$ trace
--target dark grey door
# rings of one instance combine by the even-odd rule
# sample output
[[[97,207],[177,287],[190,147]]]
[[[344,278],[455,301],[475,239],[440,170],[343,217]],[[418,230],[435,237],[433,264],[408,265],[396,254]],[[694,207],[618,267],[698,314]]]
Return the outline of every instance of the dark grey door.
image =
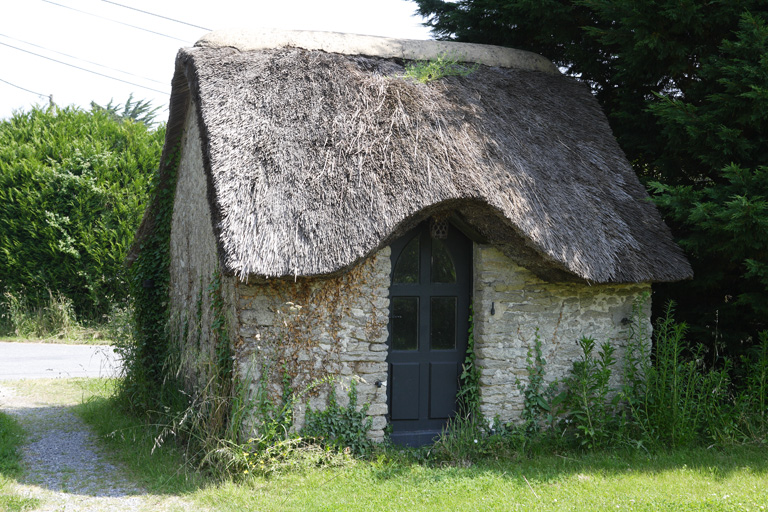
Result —
[[[449,223],[441,229],[431,229],[430,222],[425,222],[392,244],[392,269],[390,296],[388,401],[393,442],[415,446],[430,443],[455,412],[459,377],[466,350],[471,282],[471,241]]]

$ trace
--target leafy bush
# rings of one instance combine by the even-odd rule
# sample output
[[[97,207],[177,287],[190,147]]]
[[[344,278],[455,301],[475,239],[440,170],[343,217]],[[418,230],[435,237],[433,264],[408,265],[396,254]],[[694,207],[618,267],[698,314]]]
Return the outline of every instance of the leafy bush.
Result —
[[[257,440],[251,439],[245,446],[240,448],[240,455],[234,473],[268,476],[279,473],[304,470],[309,468],[342,466],[353,462],[350,453],[324,447],[300,437],[291,437],[257,450],[253,443],[259,444]]]
[[[299,431],[302,436],[315,439],[324,445],[343,450],[347,450],[356,455],[365,455],[371,451],[371,442],[367,437],[367,432],[371,429],[372,419],[367,414],[369,404],[365,404],[358,409],[358,399],[356,381],[352,379],[348,395],[348,406],[341,406],[337,401],[335,387],[331,386],[329,393],[327,406],[322,410],[314,410],[307,405],[304,427]]]
[[[33,310],[46,306],[50,294],[70,300],[78,317],[97,319],[110,310],[110,304],[128,296],[123,261],[146,204],[150,179],[158,165],[165,129],[152,130],[142,123],[121,122],[105,112],[53,107],[46,110],[37,108],[25,113],[17,113],[0,124],[0,293],[24,298],[27,307]]]

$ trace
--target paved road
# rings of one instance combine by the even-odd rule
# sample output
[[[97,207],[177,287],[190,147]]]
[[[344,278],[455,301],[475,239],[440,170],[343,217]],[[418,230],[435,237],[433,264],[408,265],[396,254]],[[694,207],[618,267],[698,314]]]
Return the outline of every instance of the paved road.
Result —
[[[96,345],[72,345],[29,343],[16,343],[0,342],[0,380],[8,380],[46,378],[99,377],[109,377],[116,376],[120,367],[119,360],[112,347]]]

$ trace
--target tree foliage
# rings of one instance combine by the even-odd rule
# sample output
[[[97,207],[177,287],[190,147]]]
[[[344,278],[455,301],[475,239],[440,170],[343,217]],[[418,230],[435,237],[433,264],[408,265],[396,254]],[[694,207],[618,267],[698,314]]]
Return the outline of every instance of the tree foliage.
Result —
[[[112,302],[125,299],[127,295],[123,261],[146,204],[150,179],[158,165],[164,134],[164,128],[154,130],[141,123],[129,121],[121,122],[106,112],[96,109],[89,112],[77,108],[35,108],[0,122],[0,292],[4,294],[23,295],[29,307],[39,307],[49,298],[49,291],[60,293],[73,301],[78,317],[95,318],[106,312]]]
[[[145,100],[134,100],[132,93],[123,105],[118,103],[114,104],[112,99],[106,105],[102,106],[94,102],[91,102],[92,111],[104,111],[116,119],[122,121],[130,120],[143,123],[149,127],[153,126],[160,107],[153,107],[149,101]]]
[[[656,201],[692,263],[696,277],[692,282],[662,286],[656,304],[674,297],[679,304],[678,316],[693,325],[690,333],[724,341],[733,346],[754,338],[758,331],[766,328],[768,307],[768,187],[765,182],[768,151],[768,4],[759,0],[650,0],[639,2],[628,0],[415,0],[419,11],[438,38],[501,45],[537,52],[549,58],[568,74],[589,84],[607,114],[617,139],[642,179],[648,183]]]

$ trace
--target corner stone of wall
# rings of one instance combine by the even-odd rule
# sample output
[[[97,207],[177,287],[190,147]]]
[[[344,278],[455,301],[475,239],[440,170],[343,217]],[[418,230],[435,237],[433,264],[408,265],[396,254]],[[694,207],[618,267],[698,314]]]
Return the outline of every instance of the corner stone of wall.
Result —
[[[581,353],[576,341],[583,336],[593,337],[597,345],[608,341],[616,347],[616,357],[620,362],[627,336],[624,319],[631,319],[633,303],[651,288],[649,284],[630,284],[592,285],[576,283],[551,283],[543,281],[491,246],[475,244],[474,323],[475,347],[478,366],[480,370],[480,410],[486,418],[499,418],[502,422],[519,421],[523,405],[523,398],[517,383],[527,383],[526,356],[538,336],[542,344],[542,355],[546,362],[546,381],[551,382],[566,377]],[[643,320],[650,333],[650,308],[648,303]],[[614,382],[619,378],[620,364],[614,367]]]
[[[291,280],[275,280],[254,284],[236,283],[238,349],[235,356],[240,379],[249,383],[251,398],[255,397],[263,371],[269,371],[268,387],[274,400],[279,400],[283,364],[292,378],[292,389],[302,392],[313,380],[335,375],[336,396],[340,405],[347,405],[350,380],[357,381],[358,405],[369,403],[368,415],[373,421],[369,436],[372,440],[383,441],[387,409],[386,387],[387,375],[387,326],[389,313],[390,251],[387,246],[340,277]],[[302,427],[307,403],[314,409],[323,409],[327,402],[327,388],[321,388],[319,393],[310,393],[294,410],[294,429]]]

